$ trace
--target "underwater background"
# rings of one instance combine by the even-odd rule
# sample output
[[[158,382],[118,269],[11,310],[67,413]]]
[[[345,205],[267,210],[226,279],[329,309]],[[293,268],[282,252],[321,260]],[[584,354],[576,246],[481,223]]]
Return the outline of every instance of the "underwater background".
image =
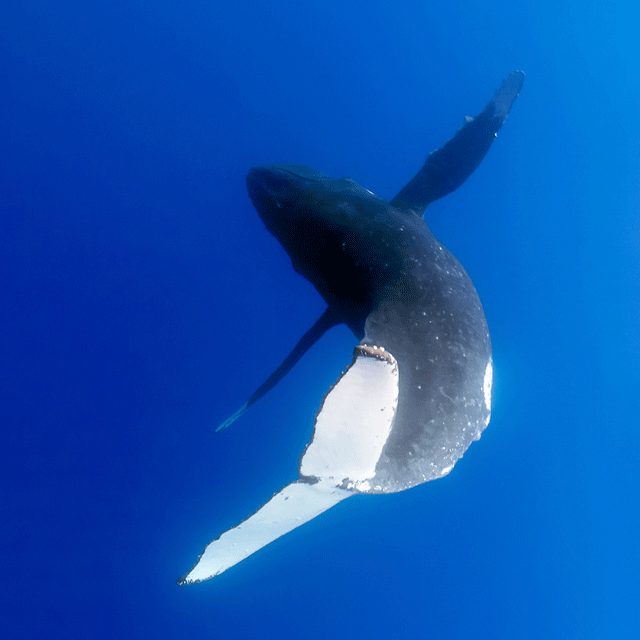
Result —
[[[559,0],[555,2],[258,2],[5,0],[0,14],[0,634],[7,638],[488,638],[640,638],[640,50],[640,8],[626,2]],[[210,581],[185,588],[176,585],[210,540],[248,515],[295,476],[322,397],[351,359],[355,339],[344,326],[329,331],[279,385],[229,429],[214,435],[215,426],[241,405],[324,310],[325,304],[265,229],[247,197],[244,177],[254,164],[301,162],[335,177],[348,176],[383,198],[391,198],[462,124],[464,116],[478,114],[509,72],[525,70],[525,86],[485,160],[463,186],[427,209],[426,223],[469,272],[483,302],[493,341],[495,374],[493,422],[447,477],[395,495],[353,497]]]

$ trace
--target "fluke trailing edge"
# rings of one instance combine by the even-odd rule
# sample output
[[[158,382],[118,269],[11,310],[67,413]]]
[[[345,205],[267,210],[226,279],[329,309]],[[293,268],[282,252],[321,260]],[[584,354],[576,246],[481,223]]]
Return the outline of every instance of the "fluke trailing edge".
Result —
[[[491,409],[492,365],[490,338],[483,310],[473,283],[456,258],[436,240],[421,217],[428,204],[458,188],[478,166],[504,122],[525,78],[520,70],[509,75],[478,117],[465,119],[465,124],[443,147],[430,154],[420,172],[390,201],[383,200],[349,179],[335,179],[299,164],[255,167],[247,176],[248,193],[264,224],[288,252],[295,270],[310,280],[329,306],[281,365],[240,410],[218,428],[226,427],[281,379],[328,328],[344,322],[360,341],[349,367],[328,392],[316,416],[313,436],[299,462],[300,479],[284,487],[250,517],[209,544],[181,584],[197,582],[217,575],[269,543],[355,493],[393,493],[446,475],[489,422]]]

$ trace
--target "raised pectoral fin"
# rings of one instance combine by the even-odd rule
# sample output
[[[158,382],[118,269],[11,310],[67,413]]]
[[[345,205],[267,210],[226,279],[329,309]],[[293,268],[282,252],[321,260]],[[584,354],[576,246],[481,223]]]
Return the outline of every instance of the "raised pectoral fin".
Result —
[[[523,85],[525,74],[521,71],[515,71],[508,76],[481,113],[474,118],[470,117],[465,119],[465,123],[444,146],[430,154],[422,168],[412,179],[390,202],[395,206],[410,209],[421,216],[428,204],[450,193],[462,185],[482,161],[508,114]]]
[[[270,543],[319,515],[339,502],[354,494],[323,482],[311,483],[300,480],[286,486],[251,516],[235,527],[227,531],[207,546],[195,566],[185,577],[178,581],[179,584],[189,584],[206,580],[223,572]]]

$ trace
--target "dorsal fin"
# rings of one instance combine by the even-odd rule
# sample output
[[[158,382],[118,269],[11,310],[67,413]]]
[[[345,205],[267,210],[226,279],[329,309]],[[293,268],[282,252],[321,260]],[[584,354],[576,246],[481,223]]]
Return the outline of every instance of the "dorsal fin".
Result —
[[[508,114],[523,85],[524,75],[523,71],[515,71],[509,75],[481,113],[474,118],[467,117],[464,124],[444,146],[430,154],[422,168],[402,190],[390,201],[392,205],[410,210],[421,217],[427,205],[457,189],[466,180],[482,161]]]

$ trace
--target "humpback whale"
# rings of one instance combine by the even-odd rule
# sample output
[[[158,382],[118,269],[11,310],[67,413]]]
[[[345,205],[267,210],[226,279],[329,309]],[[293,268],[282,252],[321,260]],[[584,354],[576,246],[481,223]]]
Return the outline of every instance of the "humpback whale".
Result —
[[[519,70],[509,75],[479,115],[465,118],[464,124],[444,146],[430,154],[420,171],[388,202],[347,178],[335,179],[302,165],[259,166],[251,169],[246,179],[249,196],[264,224],[286,250],[296,271],[309,280],[328,304],[326,311],[261,387],[218,430],[229,426],[253,403],[273,387],[329,328],[344,322],[358,339],[351,364],[326,394],[316,416],[312,438],[299,460],[299,479],[284,487],[248,518],[209,543],[190,572],[178,581],[182,584],[196,583],[218,575],[269,543],[352,495],[394,493],[446,475],[490,422],[493,369],[490,337],[481,302],[470,278],[455,257],[437,241],[423,220],[424,209],[432,202],[457,189],[482,161],[522,87],[525,75]]]

